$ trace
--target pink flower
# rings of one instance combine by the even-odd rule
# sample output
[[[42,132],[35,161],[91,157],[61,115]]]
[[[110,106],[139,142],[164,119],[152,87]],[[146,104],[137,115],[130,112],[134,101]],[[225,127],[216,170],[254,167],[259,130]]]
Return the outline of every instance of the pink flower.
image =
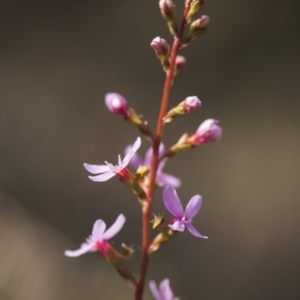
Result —
[[[126,168],[132,158],[141,145],[141,139],[139,136],[137,139],[130,150],[122,160],[120,154],[118,157],[118,164],[116,165],[110,164],[112,163],[105,162],[106,165],[95,165],[84,163],[84,166],[86,170],[93,174],[99,174],[95,176],[89,176],[89,179],[93,181],[102,182],[109,180],[109,179],[118,174],[119,176],[123,178],[127,176],[129,171]]]
[[[186,207],[185,211],[184,211],[180,200],[175,189],[170,186],[166,186],[163,192],[163,199],[165,206],[170,213],[174,216],[173,220],[170,222],[169,226],[172,230],[177,231],[183,232],[186,226],[191,234],[199,238],[203,238],[207,239],[208,237],[202,235],[196,230],[192,224],[193,219],[200,209],[202,205],[202,198],[200,195],[196,195],[191,198]]]
[[[106,225],[104,221],[100,219],[95,222],[93,228],[92,234],[87,238],[85,243],[82,244],[79,249],[75,250],[66,250],[64,254],[70,257],[77,257],[88,252],[94,252],[98,251],[105,255],[110,247],[108,241],[118,233],[122,228],[126,220],[124,215],[120,214],[112,226],[106,230]]]
[[[158,288],[156,283],[154,281],[150,281],[149,283],[149,287],[153,295],[156,300],[180,300],[179,298],[175,298],[173,294],[172,290],[170,287],[170,282],[168,278],[166,278],[160,283],[159,288]]]

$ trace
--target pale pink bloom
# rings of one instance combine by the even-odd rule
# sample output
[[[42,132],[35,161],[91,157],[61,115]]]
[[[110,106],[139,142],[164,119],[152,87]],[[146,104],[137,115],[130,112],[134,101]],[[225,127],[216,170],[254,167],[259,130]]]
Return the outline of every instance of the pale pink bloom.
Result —
[[[81,245],[79,249],[75,250],[66,250],[64,254],[70,257],[77,257],[88,252],[94,252],[98,251],[105,255],[110,246],[108,242],[111,238],[115,236],[122,228],[126,220],[124,215],[120,214],[112,226],[106,230],[106,225],[104,221],[100,219],[95,222],[93,228],[92,233],[86,240],[86,242]]]
[[[89,179],[93,181],[99,182],[103,182],[108,180],[117,174],[122,175],[122,170],[124,170],[141,145],[141,139],[139,136],[137,139],[130,150],[125,156],[122,161],[120,154],[118,157],[118,164],[116,165],[110,164],[112,163],[105,162],[105,165],[95,165],[84,163],[84,166],[86,170],[93,174],[97,174],[94,176],[89,176]]]
[[[193,219],[199,211],[202,205],[202,196],[198,195],[193,196],[188,203],[185,210],[183,210],[183,207],[175,189],[170,186],[164,187],[163,196],[163,200],[166,208],[174,217],[168,226],[173,230],[183,232],[186,226],[191,234],[199,238],[203,238],[207,239],[208,237],[201,235],[195,228],[192,224]]]

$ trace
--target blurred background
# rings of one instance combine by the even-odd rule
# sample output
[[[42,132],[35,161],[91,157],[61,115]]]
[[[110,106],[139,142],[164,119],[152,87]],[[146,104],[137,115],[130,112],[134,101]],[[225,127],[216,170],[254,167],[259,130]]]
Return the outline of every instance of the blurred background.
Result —
[[[129,264],[137,274],[140,260],[141,224],[140,208],[131,192],[115,178],[105,183],[89,182],[83,162],[101,164],[106,160],[114,163],[127,145],[133,143],[139,133],[121,118],[108,112],[103,102],[106,92],[118,92],[155,127],[164,79],[162,68],[148,43],[158,35],[172,41],[158,8],[158,1],[42,0],[1,0],[0,5],[0,189],[0,300],[30,300],[133,299],[133,292],[108,264],[95,253],[72,259],[63,256],[65,249],[76,249],[90,233],[95,219],[102,218],[109,226],[122,211],[128,219],[122,231],[113,241],[117,249],[122,242],[135,246],[135,257]],[[189,95],[197,95],[202,101],[202,108],[198,113],[177,119],[166,127],[164,142],[169,147],[185,132],[192,133],[206,117],[219,119],[224,131],[222,140],[176,156],[166,167],[166,172],[182,178],[183,186],[177,191],[184,204],[195,194],[202,194],[204,203],[194,222],[196,228],[210,239],[200,241],[187,232],[175,238],[153,255],[148,278],[159,281],[169,276],[174,293],[182,300],[299,299],[300,264],[299,217],[300,205],[299,158],[300,34],[299,1],[259,0],[210,1],[201,12],[211,17],[212,23],[206,35],[198,39],[180,53],[187,57],[187,67],[178,78],[171,95],[170,106],[175,105]],[[165,212],[162,202],[162,188],[156,194],[154,212]],[[142,156],[149,146],[145,139],[139,152]],[[179,15],[184,1],[177,0]],[[147,287],[145,299],[152,299]]]

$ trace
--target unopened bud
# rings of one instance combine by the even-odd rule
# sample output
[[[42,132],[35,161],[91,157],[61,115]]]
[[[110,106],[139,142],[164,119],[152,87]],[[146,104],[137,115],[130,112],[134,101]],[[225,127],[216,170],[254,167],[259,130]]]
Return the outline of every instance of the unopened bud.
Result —
[[[150,44],[151,46],[155,51],[157,56],[167,56],[169,53],[170,47],[165,39],[159,38],[161,37],[155,37]]]
[[[191,97],[187,97],[183,102],[183,108],[185,112],[189,113],[193,112],[197,110],[201,107],[201,102],[198,98],[197,96],[189,96]]]
[[[107,107],[112,113],[119,114],[125,117],[126,119],[128,116],[129,108],[127,104],[127,101],[120,94],[116,93],[109,93],[105,95],[105,103]]]
[[[186,58],[184,56],[178,55],[177,57],[176,55],[175,63],[176,67],[180,69],[184,68],[186,65]]]
[[[175,21],[176,13],[176,7],[172,0],[160,0],[159,2],[159,6],[162,14],[164,18],[168,21]]]
[[[222,128],[218,125],[219,121],[217,120],[211,119],[207,119],[199,126],[195,134],[189,138],[194,144],[201,144],[218,141],[221,139],[222,135]]]
[[[187,36],[184,40],[182,44],[182,47],[185,47],[199,35],[204,33],[208,27],[210,23],[210,19],[208,16],[204,15],[199,19],[198,19],[191,23],[189,30],[189,32]]]
[[[186,18],[188,23],[190,23],[201,8],[206,1],[204,0],[192,0],[192,2],[190,6],[190,9],[188,13],[187,18]]]
[[[198,145],[207,143],[211,142],[215,142],[220,140],[222,136],[222,128],[218,125],[219,121],[212,119],[207,119],[200,125],[195,133],[190,136],[186,134],[183,135],[176,144],[171,147],[164,155],[165,158],[169,158],[177,154],[177,153],[191,149]]]
[[[199,19],[198,19],[193,22],[192,23],[190,27],[190,32],[192,32],[194,34],[199,34],[204,32],[208,27],[210,23],[210,18],[208,16],[204,15]]]
[[[175,68],[176,68],[175,72],[176,76],[186,65],[186,58],[184,56],[178,55],[177,57],[176,55],[175,64]]]
[[[197,96],[192,96],[188,97],[183,101],[176,107],[170,110],[164,118],[164,122],[167,123],[172,121],[173,119],[174,118],[180,115],[182,115],[193,112],[197,110],[201,107],[201,102]]]
[[[165,72],[168,72],[170,66],[169,59],[170,46],[168,45],[167,41],[159,37],[154,38],[150,44],[151,46],[155,51],[155,52],[161,63]]]
[[[177,34],[176,15],[176,7],[172,0],[160,0],[159,3],[159,5],[162,15],[167,22],[167,24],[171,33],[171,34],[175,35]]]

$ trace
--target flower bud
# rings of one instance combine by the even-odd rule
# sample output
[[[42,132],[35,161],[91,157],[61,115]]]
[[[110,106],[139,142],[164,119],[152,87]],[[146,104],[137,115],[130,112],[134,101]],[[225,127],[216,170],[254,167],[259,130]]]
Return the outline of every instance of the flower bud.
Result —
[[[199,126],[195,134],[191,137],[190,138],[194,143],[199,144],[214,142],[220,140],[222,135],[222,128],[218,125],[219,121],[217,120],[211,119],[207,119]]]
[[[208,16],[204,15],[199,19],[198,19],[193,22],[192,23],[190,27],[190,32],[194,33],[192,34],[197,34],[197,35],[204,32],[208,27],[210,23],[210,18]]]
[[[167,123],[172,121],[173,119],[174,118],[180,115],[182,115],[193,112],[197,110],[201,107],[201,101],[199,100],[197,96],[191,96],[189,97],[188,97],[183,101],[176,107],[170,110],[164,118],[164,122]]]
[[[193,112],[197,110],[201,107],[201,102],[198,98],[197,96],[189,96],[191,97],[187,97],[183,102],[183,108],[185,112],[189,113]]]
[[[186,65],[186,58],[184,56],[178,55],[177,55],[175,60],[175,64],[177,68],[181,69],[185,67]]]
[[[157,56],[167,56],[169,53],[170,48],[166,40],[159,37],[155,37],[150,44],[151,46],[155,51]]]
[[[187,37],[183,40],[182,47],[186,47],[191,42],[199,35],[204,33],[208,27],[210,23],[210,19],[208,16],[204,15],[199,19],[198,19],[191,23]]]
[[[186,65],[186,58],[184,56],[178,55],[177,57],[176,55],[175,64],[175,68],[176,68],[175,72],[176,76]]]
[[[177,154],[177,153],[191,149],[198,145],[207,143],[212,142],[219,141],[222,135],[222,128],[218,125],[219,121],[212,119],[207,119],[200,125],[195,133],[190,136],[188,134],[184,134],[178,141],[178,142],[169,149],[164,155],[165,158],[169,158]]]
[[[116,93],[109,93],[105,95],[105,103],[108,109],[113,113],[123,115],[126,119],[128,116],[129,108],[127,104],[127,102],[120,94]]]
[[[168,44],[166,40],[159,38],[161,37],[155,37],[157,38],[153,39],[151,43],[150,42],[151,47],[155,50],[156,54],[160,61],[162,65],[165,72],[168,72],[170,66],[169,59],[170,46]]]
[[[186,20],[187,18],[187,22],[190,23],[201,8],[206,1],[204,0],[192,0],[188,14]]]
[[[167,24],[172,35],[176,35],[178,28],[177,29],[176,18],[176,9],[175,5],[172,0],[160,0],[159,3],[159,5],[162,15],[167,22]]]
[[[172,0],[160,0],[159,2],[159,6],[162,14],[164,18],[168,21],[175,21],[176,13],[176,9],[175,5]]]

